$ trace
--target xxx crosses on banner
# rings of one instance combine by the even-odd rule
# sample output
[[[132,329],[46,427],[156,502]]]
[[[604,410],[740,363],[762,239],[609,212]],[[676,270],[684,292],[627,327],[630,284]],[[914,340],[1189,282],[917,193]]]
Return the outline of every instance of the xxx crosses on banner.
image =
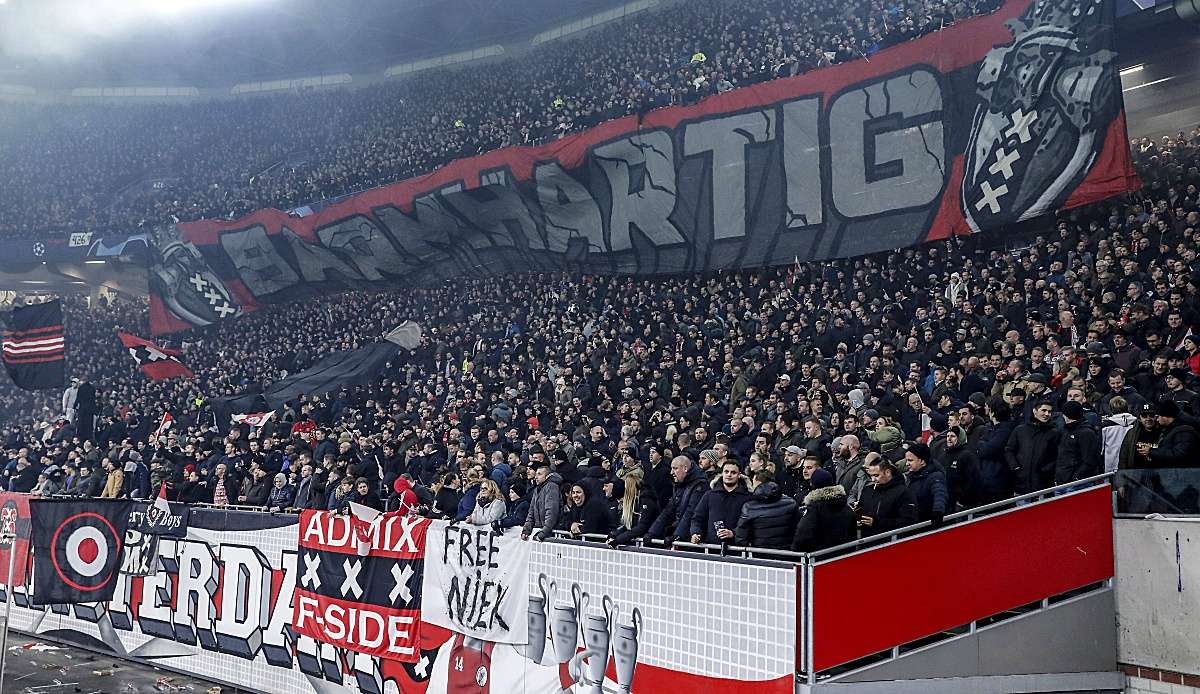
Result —
[[[297,583],[294,601],[293,628],[298,633],[343,649],[407,663],[416,663],[420,658],[421,591],[428,519],[394,513],[382,514],[370,521],[326,511],[305,510],[301,515],[299,525],[299,555],[297,559]]]
[[[195,374],[190,370],[179,360],[180,351],[163,348],[148,340],[120,331],[118,335],[122,343],[149,379],[154,380],[163,380],[181,376],[190,378]]]
[[[123,553],[123,544],[134,502],[127,500],[98,503],[95,499],[84,502],[63,502],[47,500],[34,500],[29,503],[32,529],[30,541],[34,552],[34,586],[33,603],[37,605],[106,602],[112,599]]]

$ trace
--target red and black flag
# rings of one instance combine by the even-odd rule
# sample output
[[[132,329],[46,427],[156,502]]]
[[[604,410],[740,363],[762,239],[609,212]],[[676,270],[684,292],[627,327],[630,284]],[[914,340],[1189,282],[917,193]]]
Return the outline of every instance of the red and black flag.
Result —
[[[19,388],[30,390],[60,388],[64,386],[65,361],[64,336],[61,301],[54,301],[15,308],[5,316],[7,327],[3,333],[3,360],[9,376]]]
[[[30,542],[34,555],[34,592],[32,602],[37,605],[107,602],[114,596],[116,578],[122,562],[123,543],[134,502],[129,500],[72,502],[34,500],[29,503],[32,529]]]
[[[195,375],[177,358],[181,355],[179,351],[160,347],[152,342],[124,332],[118,332],[121,341],[146,375],[152,380],[163,380],[181,376],[190,378]]]

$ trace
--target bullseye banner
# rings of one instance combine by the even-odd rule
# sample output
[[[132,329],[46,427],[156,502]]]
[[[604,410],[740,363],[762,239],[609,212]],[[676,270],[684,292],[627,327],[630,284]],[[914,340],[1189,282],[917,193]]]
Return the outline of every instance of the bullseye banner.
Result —
[[[33,603],[39,605],[105,602],[113,598],[115,579],[123,557],[123,544],[134,502],[130,501],[99,502],[95,500],[72,502],[34,500],[29,503],[31,518],[31,542],[34,554],[34,588]]]
[[[298,578],[294,602],[293,627],[297,633],[309,636],[318,641],[351,651],[403,662],[416,663],[421,658],[418,647],[421,616],[421,595],[426,533],[430,520],[395,513],[383,514],[368,523],[355,517],[326,511],[304,511],[300,517],[299,532]]]
[[[241,315],[261,306],[350,289],[440,285],[451,278],[553,271],[639,275],[730,270],[861,255],[966,234],[991,231],[1138,188],[1130,160],[1114,42],[1112,0],[1008,0],[997,10],[857,60],[712,96],[694,105],[670,107],[621,118],[542,146],[509,148],[455,161],[427,175],[356,194],[301,219],[281,210],[262,210],[233,221],[207,220],[178,225],[183,240],[162,246],[150,277],[152,330],[158,334]]]

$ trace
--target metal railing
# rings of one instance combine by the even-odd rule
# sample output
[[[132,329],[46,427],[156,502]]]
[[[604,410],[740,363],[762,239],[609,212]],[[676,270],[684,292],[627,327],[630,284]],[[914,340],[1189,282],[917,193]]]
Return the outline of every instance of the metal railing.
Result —
[[[686,551],[734,559],[767,559],[797,563],[802,563],[807,555],[797,552],[729,544],[692,543],[687,541],[678,540],[669,544],[664,540],[644,537],[631,540],[615,548],[638,548]],[[573,534],[568,531],[556,530],[553,534],[553,539],[558,540],[607,544],[609,537],[603,534]]]

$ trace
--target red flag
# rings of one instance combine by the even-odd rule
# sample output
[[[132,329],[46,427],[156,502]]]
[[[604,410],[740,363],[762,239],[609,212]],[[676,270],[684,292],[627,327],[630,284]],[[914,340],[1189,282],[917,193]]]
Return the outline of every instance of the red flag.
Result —
[[[163,380],[179,376],[190,377],[195,375],[178,358],[181,353],[176,350],[162,348],[152,342],[124,332],[118,332],[121,341],[146,375],[152,380]]]
[[[164,413],[159,425],[155,432],[156,438],[167,432],[173,424],[174,420],[172,415],[169,413]]]
[[[275,415],[275,411],[271,411],[266,413],[236,414],[231,416],[232,423],[237,424],[245,423],[252,427],[257,428],[265,424]]]

